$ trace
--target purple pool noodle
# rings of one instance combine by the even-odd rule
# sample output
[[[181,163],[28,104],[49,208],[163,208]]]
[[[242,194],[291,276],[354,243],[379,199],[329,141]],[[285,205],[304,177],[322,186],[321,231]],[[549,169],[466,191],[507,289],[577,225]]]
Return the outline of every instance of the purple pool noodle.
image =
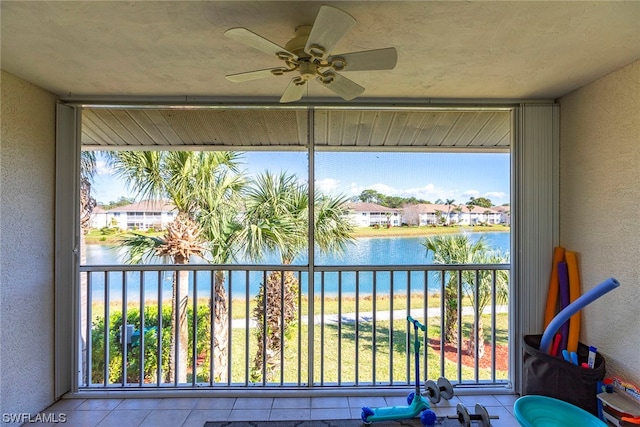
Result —
[[[573,314],[579,311],[592,302],[620,285],[618,281],[614,278],[609,278],[603,282],[582,295],[557,314],[551,321],[543,333],[540,346],[540,350],[548,354],[550,352],[551,342],[555,334],[563,323],[567,322]]]
[[[565,309],[570,303],[568,267],[566,262],[559,262],[557,266],[559,284],[561,309]],[[569,321],[565,321],[560,328],[561,337],[560,347],[559,345],[558,354],[561,354],[561,351],[567,348],[568,337],[569,333]]]

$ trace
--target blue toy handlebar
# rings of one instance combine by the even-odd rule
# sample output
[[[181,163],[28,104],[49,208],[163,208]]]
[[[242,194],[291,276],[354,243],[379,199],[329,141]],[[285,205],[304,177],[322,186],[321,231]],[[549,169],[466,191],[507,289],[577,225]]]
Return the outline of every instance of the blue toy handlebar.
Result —
[[[426,332],[426,326],[418,321],[418,320],[412,318],[412,316],[408,315],[407,317],[407,321],[410,321],[408,322],[413,323],[414,327],[418,328],[424,332],[425,330]]]

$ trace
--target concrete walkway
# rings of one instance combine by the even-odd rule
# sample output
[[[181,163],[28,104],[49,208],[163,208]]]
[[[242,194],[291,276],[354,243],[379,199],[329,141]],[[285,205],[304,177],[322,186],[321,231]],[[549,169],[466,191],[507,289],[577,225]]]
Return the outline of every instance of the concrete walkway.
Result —
[[[314,324],[321,324],[324,317],[324,324],[334,324],[338,323],[340,319],[337,314],[326,314],[323,316],[319,315],[314,316]],[[357,320],[360,322],[373,322],[373,312],[360,312]],[[342,323],[356,323],[356,313],[343,313],[341,317]],[[376,320],[390,320],[391,311],[376,311]],[[232,322],[232,328],[243,329],[246,327],[246,319],[234,319]],[[435,307],[427,309],[427,316],[430,318],[440,316],[440,307]],[[406,310],[393,310],[393,320],[404,319],[407,314]],[[424,313],[423,309],[413,309],[409,314],[416,319],[421,319]],[[501,305],[496,307],[496,313],[508,313],[508,305]],[[463,307],[462,312],[463,316],[473,315],[473,311],[472,307]],[[257,322],[253,319],[249,319],[249,327],[255,327]],[[491,307],[485,307],[483,314],[491,314]],[[306,317],[303,317],[302,322],[306,324],[308,322]]]

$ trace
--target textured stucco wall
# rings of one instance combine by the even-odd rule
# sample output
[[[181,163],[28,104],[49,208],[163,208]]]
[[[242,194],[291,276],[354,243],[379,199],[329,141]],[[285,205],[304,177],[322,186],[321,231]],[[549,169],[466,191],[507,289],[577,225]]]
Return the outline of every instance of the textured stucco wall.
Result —
[[[55,189],[55,96],[2,70],[1,81],[0,219],[0,413],[36,413],[54,402],[54,328],[54,211]]]
[[[621,374],[640,385],[640,226],[640,60],[560,98],[560,241],[563,246],[578,253],[583,293],[610,277],[616,277],[621,286],[583,309],[581,340],[585,344],[597,346],[606,358],[608,374]]]

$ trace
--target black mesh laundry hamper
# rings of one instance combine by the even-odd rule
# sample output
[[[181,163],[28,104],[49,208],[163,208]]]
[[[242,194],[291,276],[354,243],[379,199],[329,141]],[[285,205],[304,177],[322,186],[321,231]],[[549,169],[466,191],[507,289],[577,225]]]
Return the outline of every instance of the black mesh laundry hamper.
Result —
[[[541,395],[559,399],[579,407],[597,416],[597,384],[605,377],[605,359],[597,352],[594,369],[584,368],[572,364],[559,357],[553,357],[539,350],[542,335],[528,335],[524,337],[523,351],[523,375],[524,395]],[[589,348],[580,342],[577,351],[580,363],[587,361]]]

